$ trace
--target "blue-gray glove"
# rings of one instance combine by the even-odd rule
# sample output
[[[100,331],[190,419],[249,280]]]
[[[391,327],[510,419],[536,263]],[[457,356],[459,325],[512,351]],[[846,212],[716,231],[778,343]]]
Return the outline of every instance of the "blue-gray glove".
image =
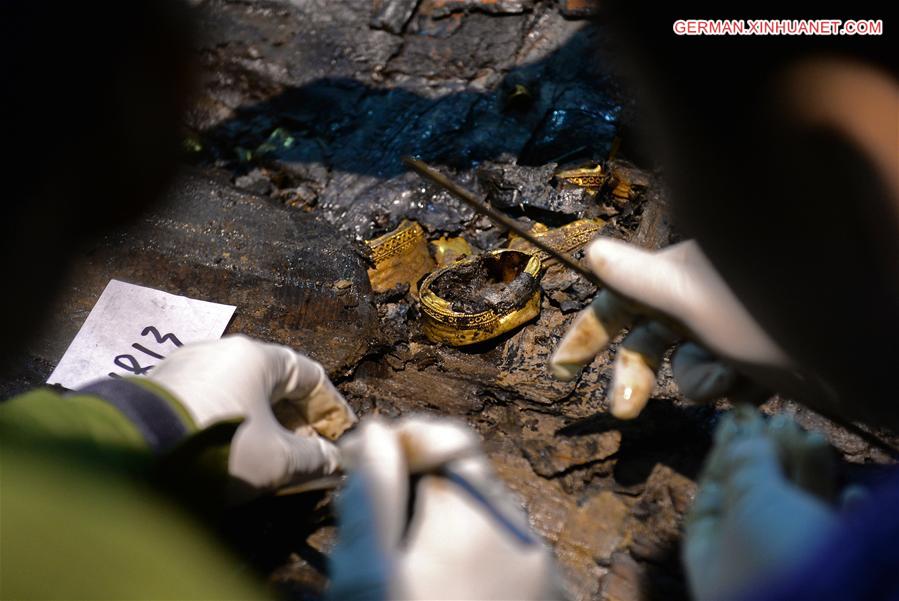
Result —
[[[742,405],[724,417],[715,434],[715,444],[702,473],[695,503],[687,518],[683,552],[690,587],[696,599],[718,601],[736,598],[750,586],[776,576],[804,558],[832,532],[837,517],[827,502],[831,497],[834,478],[832,451],[820,434],[803,432],[786,416],[777,416],[766,422],[753,407]]]

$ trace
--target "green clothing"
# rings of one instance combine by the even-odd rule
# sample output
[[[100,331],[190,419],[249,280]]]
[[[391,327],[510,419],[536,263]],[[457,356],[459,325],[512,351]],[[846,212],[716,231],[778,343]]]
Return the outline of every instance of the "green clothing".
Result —
[[[63,396],[49,389],[39,389],[0,404],[0,598],[124,599],[129,598],[175,599],[264,598],[270,596],[251,573],[240,571],[240,563],[188,514],[147,484],[159,463],[137,427],[114,406],[97,397],[86,395]],[[170,402],[190,433],[197,427],[177,401],[145,380],[134,381]],[[220,463],[223,451],[218,447],[195,463],[208,466],[210,456]],[[187,458],[192,461],[201,455],[194,451]],[[190,440],[181,447],[191,448]]]
[[[0,425],[14,425],[12,432],[18,437],[76,442],[95,451],[103,452],[134,451],[145,454],[146,458],[150,458],[149,447],[136,426],[112,404],[96,396],[78,393],[63,396],[50,389],[41,388],[9,400],[0,405]],[[197,428],[189,414],[177,400],[165,390],[146,379],[128,378],[129,382],[152,393],[166,402],[181,419],[188,432],[196,432]]]

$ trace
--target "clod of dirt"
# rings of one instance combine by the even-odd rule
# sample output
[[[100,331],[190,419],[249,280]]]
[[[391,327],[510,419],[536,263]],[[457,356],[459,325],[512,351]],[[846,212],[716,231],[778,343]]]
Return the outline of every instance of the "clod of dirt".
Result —
[[[582,188],[567,188],[557,189],[550,185],[557,164],[551,163],[538,167],[531,167],[485,161],[477,170],[478,183],[487,191],[488,198],[492,205],[503,209],[520,210],[537,210],[536,216],[553,223],[561,224],[575,217],[582,217],[591,213],[591,209],[597,207],[595,202]]]
[[[478,11],[496,14],[517,14],[532,10],[534,6],[534,0],[428,0],[430,14],[434,18],[441,18],[460,11]]]
[[[394,34],[401,34],[403,29],[415,10],[419,0],[374,0],[372,8],[372,13],[369,26],[375,29],[381,29]]]

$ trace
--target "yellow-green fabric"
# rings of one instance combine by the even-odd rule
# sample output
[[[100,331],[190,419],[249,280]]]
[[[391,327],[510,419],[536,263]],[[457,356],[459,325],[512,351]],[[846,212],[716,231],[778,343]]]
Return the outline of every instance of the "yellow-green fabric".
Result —
[[[136,426],[114,406],[97,396],[77,393],[64,396],[49,388],[40,388],[0,404],[0,425],[8,422],[16,426],[11,430],[16,436],[46,438],[56,441],[73,441],[105,451],[122,450],[149,451],[149,447]],[[188,432],[195,432],[197,428],[192,418],[177,399],[161,387],[146,379],[132,378],[130,382],[151,392],[166,402],[182,420]]]
[[[21,438],[44,438],[56,441],[77,441],[86,446],[116,450],[149,451],[149,447],[136,427],[115,407],[96,396],[82,395],[63,396],[50,389],[42,388],[29,392],[0,404],[0,426],[9,425],[11,435]]]
[[[87,395],[62,396],[50,389],[39,389],[0,404],[0,599],[248,599],[265,598],[271,595],[210,534],[177,505],[150,486],[148,478],[160,465],[138,431],[115,407],[98,398]],[[201,441],[204,432],[191,437]],[[221,447],[213,452],[222,455]]]
[[[0,430],[0,599],[259,599],[271,596],[213,537],[171,502],[125,472],[60,445],[37,446],[5,441],[6,429]]]

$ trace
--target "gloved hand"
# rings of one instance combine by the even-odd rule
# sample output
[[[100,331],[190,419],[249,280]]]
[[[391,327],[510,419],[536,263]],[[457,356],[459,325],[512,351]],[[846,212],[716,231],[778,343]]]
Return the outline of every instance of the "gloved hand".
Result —
[[[738,598],[750,586],[756,586],[786,570],[801,560],[830,534],[836,523],[836,515],[826,502],[832,494],[834,480],[831,450],[819,434],[802,432],[788,417],[776,416],[766,423],[754,408],[742,404],[723,419],[716,432],[715,445],[700,477],[697,497],[686,521],[683,553],[688,579],[694,597],[700,601]]]
[[[364,599],[563,599],[549,552],[530,530],[525,516],[488,465],[473,431],[452,421],[419,416],[388,422],[372,417],[341,442],[345,467],[351,474],[345,489],[338,495],[338,542],[331,556],[332,585],[328,597],[345,601]]]
[[[552,373],[560,379],[574,379],[582,367],[607,346],[619,332],[638,318],[649,316],[651,320],[639,322],[621,343],[615,360],[613,381],[608,395],[611,413],[622,420],[636,417],[646,404],[655,384],[655,374],[667,349],[679,340],[680,334],[666,324],[651,318],[661,315],[669,318],[705,347],[689,342],[682,345],[671,359],[674,375],[684,395],[696,401],[714,400],[731,390],[740,379],[734,365],[751,366],[752,376],[782,392],[796,393],[789,371],[792,366],[789,358],[755,321],[722,279],[694,241],[683,242],[656,252],[651,252],[617,240],[603,238],[591,243],[587,255],[592,270],[621,295],[603,289],[589,307],[579,314],[557,348],[550,362]]]
[[[285,346],[264,343],[239,335],[218,340],[187,345],[173,352],[150,372],[148,378],[173,394],[186,409],[200,429],[226,419],[244,418],[231,442],[228,464],[228,473],[258,491],[268,490],[334,473],[339,468],[339,453],[337,447],[325,438],[335,439],[357,420],[352,410],[330,381],[321,365]],[[272,403],[283,399],[291,404],[301,421],[293,432],[282,426],[273,414]]]

